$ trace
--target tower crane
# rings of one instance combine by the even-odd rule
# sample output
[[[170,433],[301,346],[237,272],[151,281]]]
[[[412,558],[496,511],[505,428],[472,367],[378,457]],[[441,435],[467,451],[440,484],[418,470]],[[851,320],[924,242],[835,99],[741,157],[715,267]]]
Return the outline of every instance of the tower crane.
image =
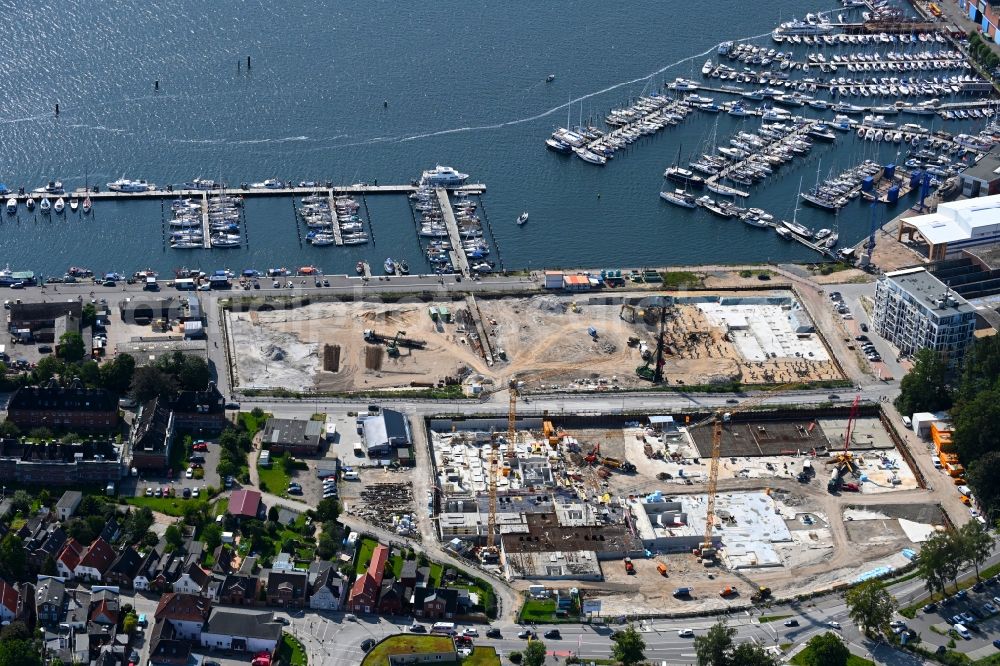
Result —
[[[703,558],[714,558],[716,550],[712,540],[715,518],[715,509],[722,438],[724,424],[729,422],[733,415],[750,409],[762,403],[768,399],[789,389],[794,384],[785,384],[744,401],[732,409],[719,408],[709,417],[693,425],[690,429],[697,428],[708,424],[712,424],[712,445],[707,492],[707,505],[705,531],[702,543],[698,550],[698,554]]]
[[[486,559],[496,557],[498,549],[494,541],[498,532],[497,527],[497,478],[499,471],[499,443],[495,434],[490,443],[491,448],[488,471],[488,512],[486,542],[483,552]],[[508,383],[509,402],[507,420],[507,438],[508,446],[513,446],[516,440],[516,405],[519,394],[519,388],[516,378],[511,378]]]

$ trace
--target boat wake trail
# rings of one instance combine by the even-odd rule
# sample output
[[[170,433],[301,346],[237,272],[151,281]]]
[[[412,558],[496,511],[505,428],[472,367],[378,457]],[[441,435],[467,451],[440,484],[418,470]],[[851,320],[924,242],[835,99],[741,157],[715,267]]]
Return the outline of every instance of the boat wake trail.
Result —
[[[559,105],[534,115],[494,124],[460,127],[397,137],[378,137],[367,140],[343,145],[338,147],[344,147],[382,143],[401,143],[452,134],[488,130],[493,130],[533,122],[564,110],[570,106],[624,87],[652,79],[654,77],[693,60],[702,58],[717,49],[718,43],[703,51],[683,58],[668,64],[646,75],[617,83],[601,89],[579,96]],[[767,36],[770,32],[734,40],[740,42],[749,41]]]

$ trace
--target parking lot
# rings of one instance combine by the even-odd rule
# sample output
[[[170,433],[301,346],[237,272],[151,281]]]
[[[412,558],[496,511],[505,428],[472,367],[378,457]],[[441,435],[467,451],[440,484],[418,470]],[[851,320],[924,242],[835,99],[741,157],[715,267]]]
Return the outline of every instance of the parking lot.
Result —
[[[966,653],[974,659],[990,655],[1000,651],[997,646],[1000,642],[1000,576],[995,576],[945,599],[941,602],[924,606],[913,620],[904,620],[906,627],[919,633],[926,647],[933,650],[940,646],[945,646],[952,637],[957,641],[956,649]]]
[[[198,496],[203,496],[208,486],[220,488],[222,484],[217,472],[220,453],[220,448],[217,443],[211,440],[204,440],[206,450],[193,452],[194,460],[186,454],[184,467],[179,474],[153,474],[149,472],[140,473],[138,477],[130,477],[135,483],[134,488],[123,486],[123,492],[128,492],[135,496],[155,496],[168,492],[173,496],[184,497],[184,490],[188,489],[193,497],[197,488]],[[203,479],[194,479],[194,469],[191,465],[200,465],[203,472]],[[183,439],[179,438],[173,446],[183,446]],[[187,478],[187,472],[190,468],[192,478]]]

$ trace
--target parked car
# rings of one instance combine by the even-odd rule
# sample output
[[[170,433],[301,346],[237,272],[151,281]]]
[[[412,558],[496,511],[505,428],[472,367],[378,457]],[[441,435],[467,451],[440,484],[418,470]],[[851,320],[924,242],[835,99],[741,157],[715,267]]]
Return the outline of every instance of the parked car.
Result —
[[[784,626],[787,627],[795,627],[799,626],[799,621],[796,619],[789,619],[784,622]]]
[[[963,625],[959,623],[953,625],[953,630],[960,636],[966,640],[971,640],[971,635],[967,628]]]
[[[479,637],[479,632],[475,627],[471,626],[467,626],[463,631],[463,636],[468,637]]]
[[[861,323],[860,326],[860,330],[864,332],[868,332],[869,330],[869,326],[865,323]]]
[[[424,625],[416,622],[410,626],[408,630],[412,633],[425,633],[428,631]]]
[[[361,642],[360,646],[363,651],[367,653],[376,645],[376,640],[369,638]]]
[[[53,349],[51,346],[47,345],[42,345],[38,347],[39,354],[40,353],[44,354],[48,354],[52,353]]]

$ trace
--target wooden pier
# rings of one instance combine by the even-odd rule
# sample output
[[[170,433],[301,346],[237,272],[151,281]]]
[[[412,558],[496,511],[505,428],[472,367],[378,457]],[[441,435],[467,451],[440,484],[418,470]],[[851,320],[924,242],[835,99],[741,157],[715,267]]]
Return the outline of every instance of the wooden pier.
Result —
[[[209,217],[208,194],[206,190],[202,195],[201,207],[202,211],[202,222],[203,244],[203,248],[207,249],[211,249],[211,237]]]
[[[328,196],[329,206],[333,223],[332,230],[334,238],[334,242],[335,246],[343,246],[343,242],[342,231],[338,217],[336,207],[334,190],[331,188],[328,192]]]
[[[443,219],[448,232],[449,238],[452,248],[452,261],[455,268],[459,269],[463,276],[469,277],[470,273],[469,262],[464,250],[455,215],[450,202],[448,190],[439,186],[435,190],[442,213]]]
[[[232,196],[253,197],[304,196],[330,194],[334,196],[360,194],[409,194],[417,190],[418,186],[413,184],[401,185],[378,185],[357,184],[342,186],[327,186],[268,188],[251,188],[229,187],[209,190],[203,189],[161,188],[139,192],[94,191],[81,188],[65,193],[50,193],[34,192],[26,189],[24,193],[13,192],[5,196],[22,201],[43,196],[72,196],[82,198],[88,195],[93,201],[102,200],[116,200],[120,201],[154,199],[191,198],[203,198],[208,195],[225,193]],[[450,192],[477,195],[486,192],[486,184],[469,184],[444,188]]]
[[[706,179],[706,184],[716,185],[717,184],[735,170],[742,168],[749,162],[759,160],[763,154],[767,154],[776,147],[784,146],[807,135],[808,131],[814,128],[815,122],[809,122],[803,123],[792,132],[782,138],[774,140],[761,149],[754,152],[739,160],[726,165],[718,174],[713,175]]]

